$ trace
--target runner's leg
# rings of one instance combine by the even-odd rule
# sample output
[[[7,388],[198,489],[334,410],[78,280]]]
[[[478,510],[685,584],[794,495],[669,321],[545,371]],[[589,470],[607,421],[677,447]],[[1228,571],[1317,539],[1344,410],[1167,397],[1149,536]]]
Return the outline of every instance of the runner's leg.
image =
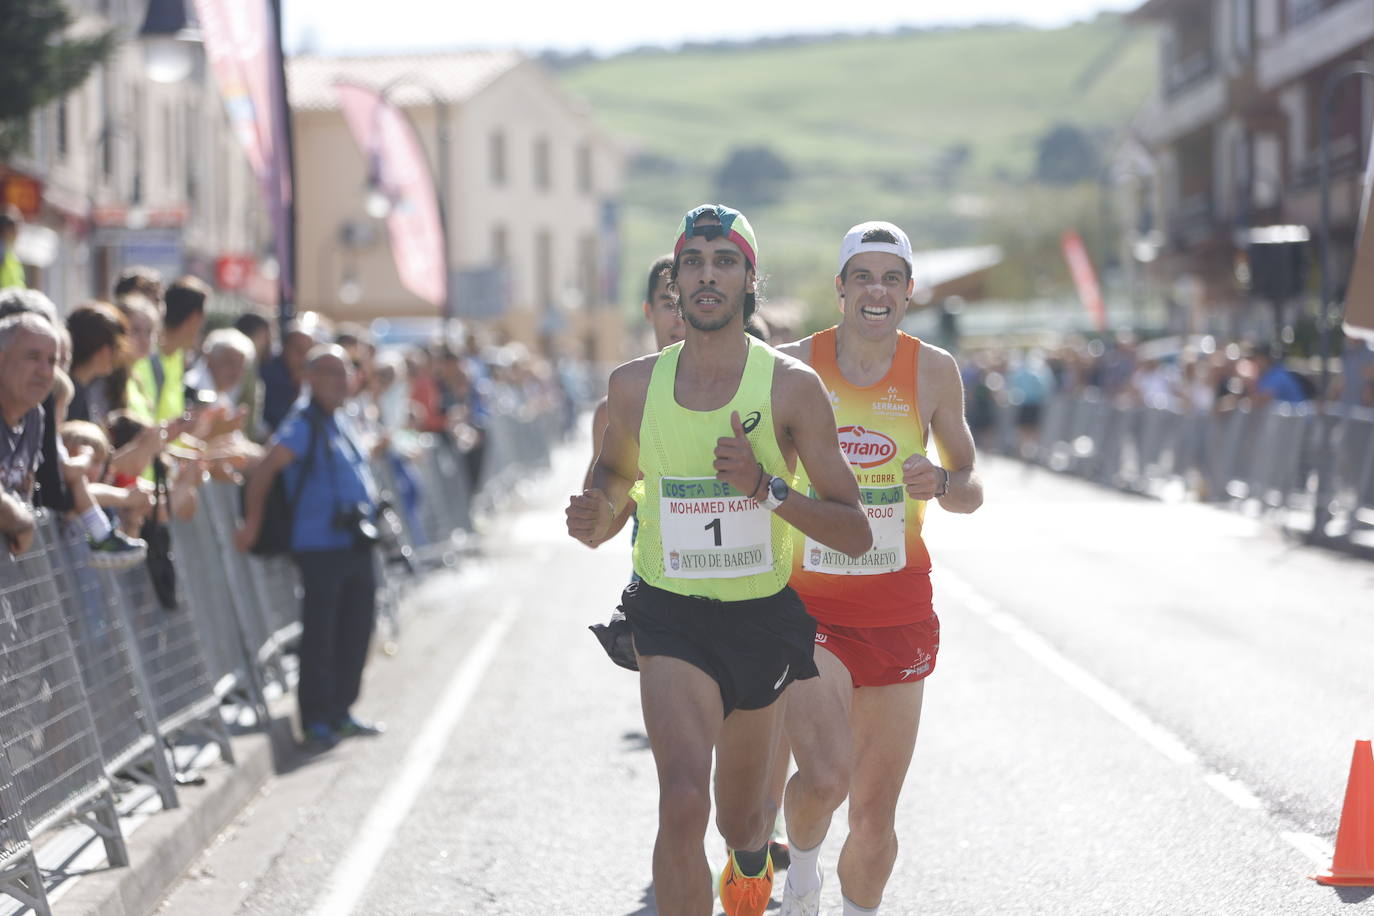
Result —
[[[785,841],[785,826],[783,820],[783,798],[791,761],[791,747],[786,735],[785,720],[786,713],[784,705],[783,714],[784,728],[774,752],[773,765],[769,779],[768,795],[776,810],[776,814],[770,838],[770,849],[776,869],[786,869],[790,863],[790,856],[788,847]],[[786,694],[780,699],[786,704]]]
[[[924,680],[918,682],[878,687],[867,687],[854,691],[852,714],[854,767],[849,797],[849,835],[841,852],[838,869],[842,893],[850,901],[864,908],[877,908],[899,851],[895,828],[895,810],[914,750],[922,707]]]
[[[784,724],[784,729],[778,740],[778,745],[773,754],[773,764],[769,777],[768,794],[778,814],[770,841],[770,848],[774,853],[774,863],[776,868],[786,868],[786,862],[778,862],[778,848],[786,849],[785,844],[773,842],[785,838],[785,833],[779,834],[783,828],[781,822],[781,815],[783,808],[783,797],[791,761],[791,751]],[[788,698],[785,691],[779,702],[785,704]],[[786,713],[784,704],[783,712],[784,722]]]
[[[777,751],[783,725],[782,702],[774,702],[770,706],[756,710],[735,710],[724,721],[717,741],[715,788],[718,829],[729,847],[737,850],[754,851],[763,848],[771,835],[777,808],[770,796],[769,789],[773,758]]]
[[[849,739],[851,698],[854,692],[848,670],[835,655],[818,644],[813,655],[820,676],[791,684],[787,692],[786,732],[798,768],[785,787],[785,813],[789,843],[793,851],[814,849],[825,839],[833,813],[845,799],[849,789],[852,758]]]
[[[659,780],[659,823],[653,858],[654,894],[660,916],[704,916],[712,910],[711,876],[703,844],[710,816],[710,775],[712,750],[721,728],[723,710],[718,684],[700,669],[682,660],[668,656],[638,656],[643,714]]]

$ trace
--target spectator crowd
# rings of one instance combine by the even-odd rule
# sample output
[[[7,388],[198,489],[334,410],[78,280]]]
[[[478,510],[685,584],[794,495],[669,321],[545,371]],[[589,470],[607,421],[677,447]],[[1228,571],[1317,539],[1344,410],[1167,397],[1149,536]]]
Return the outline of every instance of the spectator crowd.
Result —
[[[967,418],[976,438],[985,438],[995,429],[998,409],[1012,408],[1017,428],[1028,438],[1036,435],[1045,404],[1058,394],[1071,397],[1096,396],[1117,407],[1149,406],[1194,415],[1219,414],[1241,408],[1260,408],[1276,403],[1317,403],[1320,378],[1315,372],[1294,366],[1277,348],[1245,343],[1218,344],[1213,337],[1201,336],[1167,352],[1124,332],[1107,341],[1074,337],[1055,347],[974,349],[963,362]],[[1341,371],[1335,374],[1326,400],[1341,410],[1356,408],[1374,410],[1374,351],[1364,342],[1353,338],[1346,344]]]
[[[117,570],[147,562],[156,585],[158,562],[167,563],[169,522],[195,518],[203,484],[214,479],[242,485],[244,519],[234,539],[239,550],[291,556],[303,584],[299,698],[304,739],[322,750],[347,736],[375,734],[381,727],[351,717],[376,613],[374,559],[402,526],[411,542],[424,535],[418,512],[425,494],[417,463],[424,445],[438,436],[459,454],[472,493],[486,472],[488,424],[494,413],[546,412],[569,398],[563,375],[518,344],[483,346],[471,332],[431,344],[384,346],[365,328],[305,313],[282,325],[253,310],[234,315],[214,312],[210,287],[191,275],[166,284],[156,270],[133,266],[117,277],[109,300],[82,303],[61,312],[44,294],[17,285],[0,289],[0,402],[5,434],[0,440],[0,529],[13,556],[31,549],[40,508],[82,528],[90,548],[89,565]],[[382,498],[371,472],[380,465],[387,467],[392,504]]]

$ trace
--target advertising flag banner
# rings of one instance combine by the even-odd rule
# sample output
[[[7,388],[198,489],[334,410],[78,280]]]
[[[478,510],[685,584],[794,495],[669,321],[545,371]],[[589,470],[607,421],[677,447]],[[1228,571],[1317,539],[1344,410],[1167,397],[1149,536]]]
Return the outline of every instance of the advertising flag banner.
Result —
[[[1068,230],[1061,235],[1061,247],[1081,302],[1093,320],[1097,330],[1101,332],[1107,330],[1107,323],[1104,303],[1096,274],[1081,237],[1076,231]]]
[[[389,204],[386,219],[391,246],[400,281],[412,294],[441,309],[447,301],[447,285],[444,231],[434,184],[425,153],[413,126],[403,112],[375,89],[343,81],[334,84],[346,121],[365,158],[372,189],[385,195]]]
[[[294,302],[294,234],[292,230],[292,176],[288,118],[281,45],[278,37],[275,11],[270,0],[194,0],[203,35],[205,51],[233,131],[241,145],[261,187],[274,234],[279,276],[279,292],[285,302]]]
[[[1374,136],[1371,136],[1370,156],[1364,179],[1364,192],[1352,272],[1346,298],[1344,329],[1347,335],[1362,337],[1374,344],[1374,233],[1370,227],[1371,208],[1374,204]]]

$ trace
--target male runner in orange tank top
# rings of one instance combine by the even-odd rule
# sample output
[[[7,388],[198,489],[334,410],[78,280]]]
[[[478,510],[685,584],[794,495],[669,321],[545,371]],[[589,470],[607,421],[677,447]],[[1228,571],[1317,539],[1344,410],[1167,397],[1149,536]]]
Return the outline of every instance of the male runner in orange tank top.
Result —
[[[785,730],[798,766],[785,791],[785,813],[792,856],[781,909],[784,916],[818,914],[821,878],[816,862],[833,813],[848,795],[850,831],[840,855],[838,873],[846,915],[876,913],[896,858],[895,808],[914,749],[926,676],[934,669],[940,627],[932,604],[929,557],[920,533],[926,502],[934,497],[949,512],[971,513],[982,504],[982,485],[974,470],[974,442],[965,421],[961,376],[952,355],[898,331],[914,288],[912,249],[905,233],[891,223],[872,222],[853,227],[842,242],[836,286],[843,318],[838,326],[779,348],[815,368],[825,385],[836,413],[840,441],[858,480],[875,539],[872,549],[857,561],[798,538],[791,583],[818,622],[815,658],[820,677],[794,683],[788,691]],[[938,466],[926,454],[931,433],[940,454]]]

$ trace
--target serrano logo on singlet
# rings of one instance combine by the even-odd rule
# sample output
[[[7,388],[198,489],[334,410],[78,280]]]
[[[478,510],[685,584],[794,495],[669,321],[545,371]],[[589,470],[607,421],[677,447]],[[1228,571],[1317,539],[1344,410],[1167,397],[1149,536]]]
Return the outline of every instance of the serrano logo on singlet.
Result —
[[[837,431],[842,451],[852,465],[862,468],[870,468],[878,466],[892,458],[896,453],[896,444],[891,438],[880,432],[859,426],[842,426]]]
[[[906,419],[911,415],[912,409],[911,405],[901,396],[901,392],[894,386],[889,386],[885,395],[881,398],[872,402],[872,410],[882,416],[900,419]]]

